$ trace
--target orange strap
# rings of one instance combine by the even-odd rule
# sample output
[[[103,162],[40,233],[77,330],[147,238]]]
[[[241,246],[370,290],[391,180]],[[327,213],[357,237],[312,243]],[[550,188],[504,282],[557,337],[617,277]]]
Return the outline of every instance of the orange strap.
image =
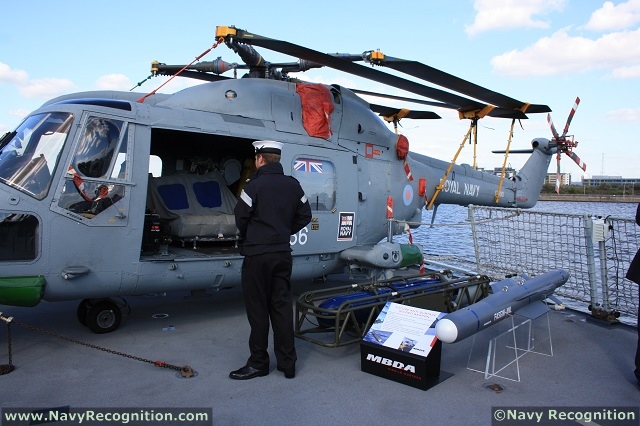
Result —
[[[207,54],[213,49],[217,47],[221,43],[225,40],[221,38],[209,48],[201,54],[195,58],[192,62],[186,65],[175,74],[162,84],[158,88],[147,94],[141,98],[136,102],[143,103],[146,98],[153,95],[165,85],[187,68]]]

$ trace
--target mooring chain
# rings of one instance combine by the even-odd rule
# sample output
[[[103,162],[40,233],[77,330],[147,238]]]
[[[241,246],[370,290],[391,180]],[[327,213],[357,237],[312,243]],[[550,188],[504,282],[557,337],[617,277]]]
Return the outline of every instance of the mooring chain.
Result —
[[[10,369],[7,373],[13,370],[11,350],[11,324],[14,323],[19,326],[44,334],[70,342],[82,345],[91,348],[143,362],[149,363],[159,367],[176,370],[179,371],[182,376],[186,378],[195,376],[191,367],[187,365],[181,367],[167,363],[163,361],[155,361],[113,350],[66,336],[60,335],[44,329],[16,321],[11,317],[8,318],[4,317],[0,314],[0,318],[6,322],[8,326],[9,367]],[[0,371],[0,374],[7,374]]]

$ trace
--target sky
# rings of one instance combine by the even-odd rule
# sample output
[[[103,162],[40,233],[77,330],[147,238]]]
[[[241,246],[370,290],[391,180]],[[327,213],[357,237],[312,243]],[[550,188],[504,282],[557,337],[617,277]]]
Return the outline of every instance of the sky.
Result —
[[[215,44],[215,26],[234,26],[265,37],[283,40],[326,53],[359,53],[379,49],[388,56],[420,62],[524,102],[549,105],[556,129],[562,129],[577,96],[582,99],[568,132],[579,142],[575,152],[587,165],[586,174],[640,178],[640,0],[440,0],[408,0],[395,4],[379,0],[270,2],[247,0],[241,2],[116,0],[109,1],[59,0],[52,2],[4,0],[0,40],[0,135],[15,128],[31,112],[56,95],[89,90],[132,90],[145,94],[157,89],[167,78],[161,77],[148,78],[152,60],[170,64],[188,64]],[[372,103],[437,112],[442,120],[401,120],[399,130],[409,141],[411,150],[446,161],[452,160],[469,128],[469,120],[460,120],[455,111],[381,99],[365,98]],[[478,131],[477,165],[486,168],[502,167],[504,156],[490,151],[506,149],[511,120],[489,118],[480,119]],[[295,75],[309,82],[332,84],[407,97],[419,96],[324,67]],[[545,114],[530,114],[529,119],[516,123],[510,149],[527,149],[534,137],[552,137]],[[242,62],[224,43],[201,58],[206,62],[220,57],[228,62]],[[171,93],[202,82],[177,77],[160,89],[160,93]],[[565,155],[560,168],[579,182],[583,171]],[[285,55],[258,48],[265,60],[275,62],[296,60]],[[466,143],[456,162],[473,164],[474,148]],[[527,155],[509,155],[507,164],[517,170],[525,163]],[[555,158],[548,171],[556,172]]]

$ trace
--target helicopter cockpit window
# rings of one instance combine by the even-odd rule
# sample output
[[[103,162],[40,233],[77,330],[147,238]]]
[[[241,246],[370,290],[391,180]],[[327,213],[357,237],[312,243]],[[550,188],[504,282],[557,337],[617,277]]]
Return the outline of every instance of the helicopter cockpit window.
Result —
[[[125,131],[125,135],[123,138],[112,169],[111,174],[111,179],[125,179],[127,171],[127,136]]]
[[[120,139],[120,130],[122,126],[122,122],[115,120],[94,117],[89,119],[80,140],[72,165],[76,171],[85,177],[94,178],[101,178],[106,176],[111,165],[111,161],[118,146]]]
[[[336,189],[335,168],[333,163],[324,159],[304,158],[300,157],[293,160],[293,175],[300,183],[305,192],[313,211],[330,211],[335,207],[336,193]]]
[[[60,155],[73,121],[73,115],[69,113],[47,113],[30,116],[21,124],[15,132],[8,133],[0,141],[0,181],[21,191],[39,200],[43,199],[47,196]]]
[[[74,212],[91,219],[119,201],[125,196],[125,185],[117,185],[118,181],[126,180],[127,174],[127,129],[123,121],[110,118],[94,117],[89,117],[80,135],[74,156],[65,177],[66,181],[58,206]]]

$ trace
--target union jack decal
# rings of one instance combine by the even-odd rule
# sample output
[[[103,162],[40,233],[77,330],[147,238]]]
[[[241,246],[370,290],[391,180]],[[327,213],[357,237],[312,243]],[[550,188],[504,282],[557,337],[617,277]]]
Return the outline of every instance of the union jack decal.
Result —
[[[301,158],[294,161],[294,170],[301,172],[308,172],[323,173],[323,162],[321,161]]]

